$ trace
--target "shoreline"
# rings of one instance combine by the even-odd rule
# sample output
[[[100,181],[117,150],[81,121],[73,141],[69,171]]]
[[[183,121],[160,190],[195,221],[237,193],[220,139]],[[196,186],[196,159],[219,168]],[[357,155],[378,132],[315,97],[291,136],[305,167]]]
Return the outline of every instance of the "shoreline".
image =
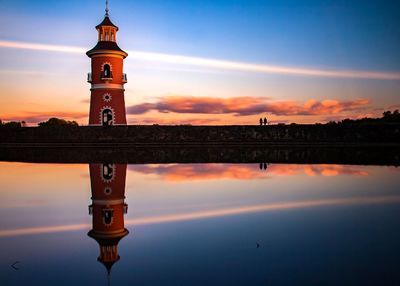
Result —
[[[400,146],[351,146],[325,146],[321,147],[292,145],[280,146],[257,146],[253,145],[231,146],[192,146],[173,145],[169,146],[129,146],[116,148],[104,147],[32,147],[0,147],[0,162],[60,163],[80,164],[85,163],[101,163],[156,164],[197,163],[231,163],[235,164],[244,163],[305,164],[326,164],[361,165],[400,166]]]

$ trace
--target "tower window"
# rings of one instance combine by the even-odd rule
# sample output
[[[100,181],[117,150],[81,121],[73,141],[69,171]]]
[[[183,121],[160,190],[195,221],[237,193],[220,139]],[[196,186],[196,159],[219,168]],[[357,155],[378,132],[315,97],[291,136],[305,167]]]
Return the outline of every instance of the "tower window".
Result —
[[[105,181],[109,181],[113,179],[114,174],[115,166],[114,164],[102,164],[102,177]]]
[[[103,217],[103,221],[105,225],[110,225],[112,223],[113,219],[114,210],[112,209],[103,209],[102,211]]]
[[[104,64],[102,74],[102,79],[111,79],[112,77],[111,67],[110,64]]]

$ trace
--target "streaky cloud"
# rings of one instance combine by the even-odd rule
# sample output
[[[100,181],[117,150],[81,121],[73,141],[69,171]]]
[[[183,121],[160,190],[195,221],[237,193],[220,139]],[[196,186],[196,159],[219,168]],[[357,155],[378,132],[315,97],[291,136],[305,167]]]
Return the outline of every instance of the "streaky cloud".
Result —
[[[266,204],[242,206],[237,207],[208,210],[193,212],[144,217],[135,219],[131,219],[125,220],[125,225],[136,225],[134,226],[144,225],[159,224],[213,218],[262,212],[279,211],[298,209],[302,209],[318,207],[341,206],[380,204],[396,204],[400,203],[400,196],[378,196],[376,197],[365,197],[341,198],[314,200],[305,201],[272,203]],[[12,237],[26,235],[30,235],[61,232],[84,230],[90,228],[90,224],[73,224],[69,225],[62,225],[38,227],[12,229],[4,230],[0,230],[0,237]]]
[[[128,59],[183,65],[200,67],[227,70],[233,70],[249,72],[298,76],[324,77],[331,78],[366,79],[389,80],[400,80],[400,72],[371,71],[355,70],[322,69],[301,67],[295,67],[274,65],[258,64],[198,57],[179,55],[139,51],[128,51],[129,55]],[[0,40],[0,48],[24,49],[41,51],[83,54],[86,52],[87,48],[72,46],[56,45],[33,43]]]
[[[80,47],[69,46],[57,45],[42,44],[36,43],[16,42],[14,41],[0,41],[0,47],[3,48],[23,49],[28,50],[44,51],[51,52],[73,53],[81,54],[86,52],[87,49]]]

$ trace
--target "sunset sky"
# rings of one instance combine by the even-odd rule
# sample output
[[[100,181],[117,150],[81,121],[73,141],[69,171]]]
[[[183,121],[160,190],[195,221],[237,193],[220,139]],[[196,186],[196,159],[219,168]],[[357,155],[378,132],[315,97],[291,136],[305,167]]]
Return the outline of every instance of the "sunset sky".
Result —
[[[110,18],[120,29],[117,40],[120,47],[130,54],[125,61],[125,71],[128,75],[125,98],[129,124],[257,124],[259,117],[267,117],[274,122],[287,122],[310,123],[368,116],[380,116],[383,110],[400,109],[400,19],[399,15],[400,4],[395,1],[356,1],[346,0],[324,1],[278,0],[274,1],[230,0],[168,0],[132,1],[110,0]],[[103,0],[38,1],[16,0],[0,0],[0,76],[0,120],[26,120],[30,126],[54,116],[74,120],[85,126],[88,122],[90,86],[86,81],[86,75],[90,70],[90,60],[85,54],[97,41],[95,26],[103,20],[105,4]]]

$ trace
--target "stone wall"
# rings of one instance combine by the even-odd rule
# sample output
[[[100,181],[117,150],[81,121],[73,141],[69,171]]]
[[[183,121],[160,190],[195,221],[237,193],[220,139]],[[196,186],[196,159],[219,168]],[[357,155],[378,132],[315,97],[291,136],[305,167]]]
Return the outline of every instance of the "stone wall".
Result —
[[[188,145],[223,145],[228,144],[232,145],[255,144],[304,144],[308,145],[317,144],[387,144],[400,144],[400,124],[392,124],[390,125],[351,125],[347,126],[335,125],[292,125],[252,126],[160,126],[156,125],[148,126],[129,126],[95,127],[88,126],[74,127],[36,127],[10,128],[0,128],[0,142],[3,146],[12,144],[23,145],[73,145],[105,145],[109,144],[113,146],[128,144],[149,145],[181,144]]]

